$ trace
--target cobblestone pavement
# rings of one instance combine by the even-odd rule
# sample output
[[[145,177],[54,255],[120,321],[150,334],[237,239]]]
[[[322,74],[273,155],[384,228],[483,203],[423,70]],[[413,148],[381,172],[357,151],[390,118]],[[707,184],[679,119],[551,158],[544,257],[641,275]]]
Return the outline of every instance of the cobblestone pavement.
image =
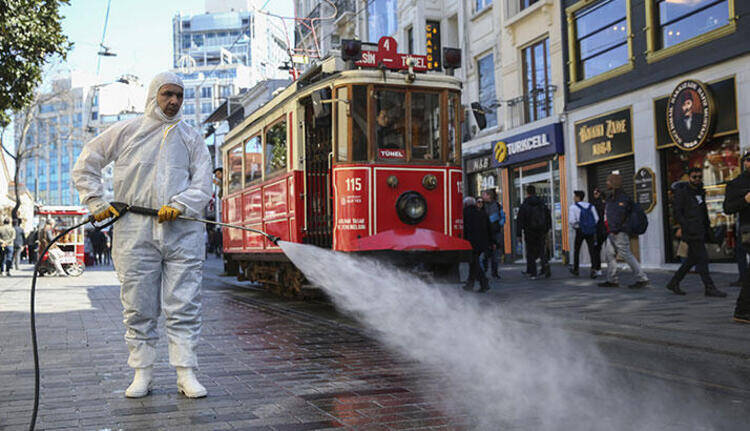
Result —
[[[37,430],[80,429],[287,430],[352,429],[363,430],[418,429],[472,429],[473,419],[460,410],[446,408],[443,399],[448,389],[445,377],[391,353],[368,336],[368,332],[324,302],[302,303],[273,298],[226,277],[218,277],[218,260],[208,261],[203,293],[204,324],[199,353],[201,364],[199,377],[209,391],[209,398],[189,401],[176,392],[174,371],[167,364],[166,340],[160,340],[153,395],[139,400],[126,399],[123,393],[131,378],[123,332],[118,284],[112,270],[89,269],[79,278],[41,278],[37,300],[42,379],[42,396]],[[481,300],[532,312],[528,315],[556,315],[568,330],[599,338],[602,349],[618,350],[620,368],[646,379],[657,379],[719,392],[717,405],[727,405],[721,415],[746,417],[750,404],[750,327],[731,323],[732,308],[738,289],[727,288],[729,299],[704,298],[696,275],[689,275],[683,286],[689,295],[679,298],[663,289],[668,273],[650,272],[653,287],[638,291],[598,288],[588,277],[573,278],[560,266],[551,280],[528,281],[520,275],[520,267],[505,266],[502,279]],[[33,370],[28,323],[29,266],[12,277],[0,279],[0,430],[26,430],[33,401]],[[717,284],[724,287],[734,276],[716,275]],[[707,364],[716,364],[715,369],[694,377]]]

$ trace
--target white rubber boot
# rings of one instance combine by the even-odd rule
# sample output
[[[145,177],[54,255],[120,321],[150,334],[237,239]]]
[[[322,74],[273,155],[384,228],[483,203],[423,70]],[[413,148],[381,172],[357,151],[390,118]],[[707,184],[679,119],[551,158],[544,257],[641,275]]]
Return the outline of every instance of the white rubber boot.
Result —
[[[207,396],[207,391],[204,386],[199,383],[194,373],[193,368],[187,367],[176,367],[177,375],[177,385],[179,392],[189,398],[199,398]]]
[[[132,384],[125,390],[125,396],[129,398],[139,398],[147,396],[151,390],[152,384],[153,367],[148,367],[144,368],[135,368],[135,374]]]

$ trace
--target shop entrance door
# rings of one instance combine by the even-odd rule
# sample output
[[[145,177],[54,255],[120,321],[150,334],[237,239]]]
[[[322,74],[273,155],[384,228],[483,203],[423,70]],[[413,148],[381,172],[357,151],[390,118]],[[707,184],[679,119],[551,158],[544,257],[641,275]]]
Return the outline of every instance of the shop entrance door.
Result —
[[[548,252],[551,259],[558,260],[562,258],[562,216],[560,200],[560,180],[557,160],[547,160],[518,167],[512,169],[511,199],[512,215],[511,225],[513,250],[511,251],[514,259],[519,263],[525,260],[525,252],[523,242],[518,237],[517,215],[521,205],[526,196],[526,190],[528,186],[533,185],[537,196],[544,200],[551,212],[552,224],[551,233],[548,237]]]

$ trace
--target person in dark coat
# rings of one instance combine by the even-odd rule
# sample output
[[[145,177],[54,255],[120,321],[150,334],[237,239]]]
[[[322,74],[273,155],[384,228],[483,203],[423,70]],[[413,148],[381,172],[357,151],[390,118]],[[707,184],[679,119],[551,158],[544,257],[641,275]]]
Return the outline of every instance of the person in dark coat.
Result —
[[[593,254],[592,269],[597,277],[602,275],[601,266],[601,254],[602,248],[606,241],[607,235],[604,218],[606,202],[603,193],[599,187],[594,187],[590,201],[596,210],[598,218],[596,240],[594,246]]]
[[[709,274],[708,263],[708,255],[705,244],[715,242],[709,221],[702,179],[702,169],[694,167],[688,171],[689,181],[677,183],[673,187],[674,192],[673,205],[673,216],[680,227],[675,235],[688,244],[688,256],[665,287],[678,295],[686,295],[679,285],[692,266],[694,265],[702,280],[705,288],[705,295],[711,297],[726,297],[726,293],[717,289]]]
[[[523,235],[525,241],[526,251],[527,269],[526,274],[533,279],[537,279],[537,271],[536,260],[541,258],[542,269],[547,279],[551,276],[551,271],[546,250],[546,242],[548,233],[552,227],[551,218],[551,213],[548,207],[543,200],[536,195],[536,190],[533,185],[529,185],[526,189],[527,195],[522,204],[517,215],[518,236]]]
[[[743,172],[736,178],[727,184],[725,199],[723,205],[725,214],[739,214],[740,235],[743,245],[747,250],[750,246],[750,151],[746,151],[742,158],[742,162]],[[741,323],[746,323],[750,324],[750,276],[746,271],[743,277],[741,290],[736,305],[734,313],[734,321]]]
[[[491,248],[491,232],[489,219],[486,213],[476,206],[476,200],[471,197],[466,197],[464,201],[463,217],[464,221],[464,238],[472,244],[472,254],[470,265],[469,277],[466,284],[463,288],[465,290],[473,290],[474,283],[478,279],[480,283],[480,287],[479,292],[486,292],[489,288],[489,283],[485,272],[481,269],[479,260],[482,253],[488,252]]]

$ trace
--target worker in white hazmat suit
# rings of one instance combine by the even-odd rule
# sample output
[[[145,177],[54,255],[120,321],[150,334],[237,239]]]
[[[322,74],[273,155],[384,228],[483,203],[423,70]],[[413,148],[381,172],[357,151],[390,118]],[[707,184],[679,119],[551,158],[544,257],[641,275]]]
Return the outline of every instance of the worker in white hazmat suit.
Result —
[[[114,201],[133,205],[159,209],[158,218],[126,212],[114,225],[112,254],[116,271],[121,284],[121,298],[124,309],[125,337],[130,353],[127,365],[135,369],[135,378],[124,394],[133,398],[146,396],[151,388],[152,370],[156,355],[157,321],[163,307],[166,317],[166,329],[170,364],[177,369],[177,385],[180,392],[191,398],[204,397],[207,392],[195,377],[194,370],[198,366],[195,350],[201,326],[200,290],[204,255],[204,226],[199,223],[175,219],[181,214],[200,218],[211,196],[211,158],[201,135],[193,128],[181,120],[180,110],[183,99],[183,83],[174,73],[165,72],[157,75],[150,84],[144,115],[117,123],[86,144],[73,170],[73,180],[83,202],[98,221],[119,215],[116,209],[102,199],[101,170],[113,161]]]

